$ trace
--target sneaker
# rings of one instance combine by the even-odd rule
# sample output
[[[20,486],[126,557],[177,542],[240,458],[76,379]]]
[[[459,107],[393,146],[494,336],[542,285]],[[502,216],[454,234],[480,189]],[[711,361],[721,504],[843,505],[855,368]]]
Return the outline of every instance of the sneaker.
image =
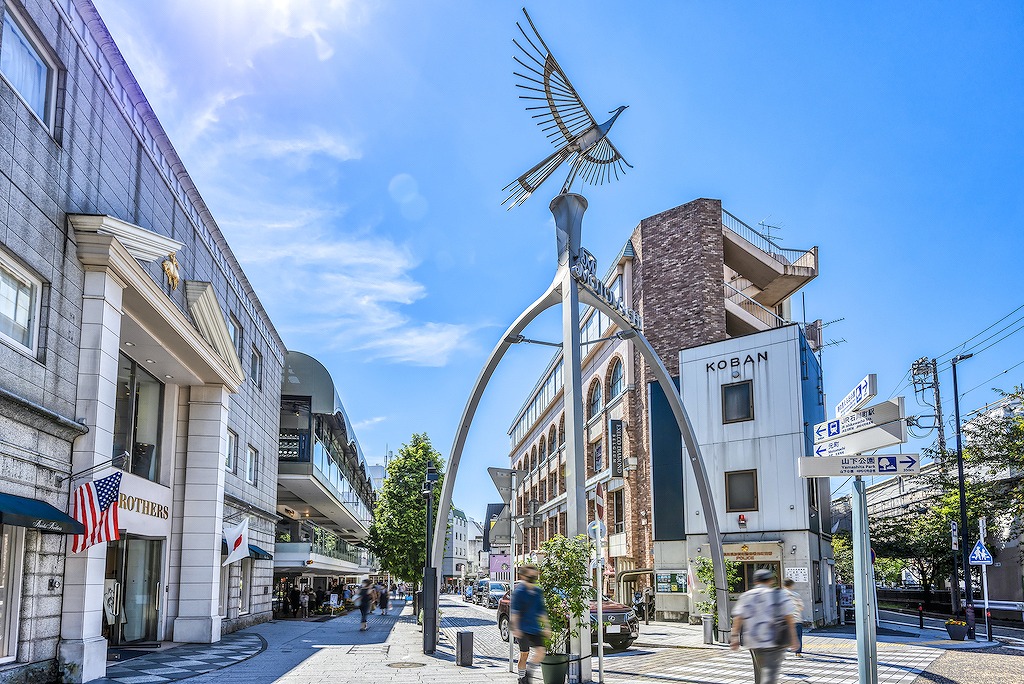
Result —
[[[530,684],[528,675],[522,675],[518,680],[518,684]]]

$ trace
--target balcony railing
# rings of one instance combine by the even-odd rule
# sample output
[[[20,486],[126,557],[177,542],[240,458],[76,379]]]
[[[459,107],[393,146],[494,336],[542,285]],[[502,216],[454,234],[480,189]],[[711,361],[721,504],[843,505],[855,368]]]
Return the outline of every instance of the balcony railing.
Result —
[[[350,562],[356,565],[365,566],[369,564],[370,557],[368,551],[347,543],[336,534],[309,521],[283,523],[279,525],[276,536],[276,548],[280,551],[289,550],[282,545],[289,544],[294,544],[296,549],[308,547],[310,553]]]
[[[279,461],[286,462],[312,463],[315,476],[329,488],[332,492],[364,526],[368,527],[372,518],[369,506],[358,496],[357,491],[350,478],[350,470],[338,463],[318,437],[313,436],[311,455],[309,432],[305,430],[288,430],[282,429],[279,441]]]
[[[787,249],[783,248],[766,236],[755,230],[736,217],[722,209],[722,221],[724,226],[767,254],[781,265],[814,268],[816,262],[814,250]]]
[[[788,322],[778,316],[773,312],[741,292],[734,287],[729,283],[724,283],[724,297],[741,308],[749,314],[771,328],[780,327],[788,324]]]

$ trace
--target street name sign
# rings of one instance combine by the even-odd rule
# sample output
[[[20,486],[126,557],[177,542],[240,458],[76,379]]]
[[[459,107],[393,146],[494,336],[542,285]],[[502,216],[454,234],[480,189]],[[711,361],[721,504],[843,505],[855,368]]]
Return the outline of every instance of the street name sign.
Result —
[[[827,438],[820,442],[816,439],[813,455],[817,457],[836,456],[848,456],[907,442],[907,431],[905,418],[863,429],[832,439]]]
[[[918,454],[892,454],[890,455],[866,455],[803,457],[798,459],[799,476],[806,478],[820,477],[897,475],[901,476],[916,475],[920,473],[920,460]]]
[[[876,374],[869,374],[845,397],[835,406],[835,416],[840,417],[863,406],[874,397],[877,395],[877,378]]]
[[[852,412],[832,420],[815,425],[813,432],[815,443],[824,442],[871,428],[885,425],[905,419],[904,397],[899,397],[856,411]]]
[[[974,547],[969,557],[969,564],[974,565],[993,565],[993,557],[980,539]]]

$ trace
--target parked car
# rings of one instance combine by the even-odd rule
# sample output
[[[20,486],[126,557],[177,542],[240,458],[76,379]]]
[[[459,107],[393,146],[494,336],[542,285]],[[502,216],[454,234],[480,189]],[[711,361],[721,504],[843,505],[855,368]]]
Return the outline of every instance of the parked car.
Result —
[[[477,588],[475,593],[479,594],[477,602],[481,605],[491,608],[497,608],[500,600],[503,596],[509,593],[510,589],[508,585],[497,581],[490,580],[482,582],[483,584],[478,583]]]
[[[469,584],[464,588],[463,595],[463,600],[467,602],[472,602],[474,593],[474,584]]]
[[[628,649],[639,636],[639,620],[633,610],[629,607],[605,598],[602,607],[603,619],[605,623],[603,631],[604,642],[618,650]],[[510,592],[506,592],[499,600],[497,606],[497,622],[500,635],[503,641],[508,641],[510,634]],[[591,601],[590,606],[591,630],[591,644],[596,644],[598,640],[597,619],[597,601]]]

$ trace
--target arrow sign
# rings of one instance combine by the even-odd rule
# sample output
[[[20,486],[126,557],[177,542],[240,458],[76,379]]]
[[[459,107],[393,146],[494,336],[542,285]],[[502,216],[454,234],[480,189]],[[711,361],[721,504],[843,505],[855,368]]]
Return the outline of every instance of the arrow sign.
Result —
[[[821,443],[815,444],[814,455],[819,457],[850,456],[872,450],[906,442],[907,440],[905,419],[863,430]]]
[[[974,565],[993,565],[993,557],[980,539],[974,547],[969,557],[969,564]]]
[[[904,397],[899,397],[893,400],[886,401],[864,409],[850,413],[836,419],[817,424],[814,428],[814,441],[818,443],[825,442],[864,430],[889,424],[896,421],[905,420]]]
[[[511,502],[512,494],[512,476],[515,475],[517,482],[521,481],[522,471],[518,471],[511,469],[493,467],[489,467],[487,470],[499,494],[502,498],[503,502],[507,505]]]
[[[835,406],[835,414],[837,418],[842,416],[861,407],[877,395],[877,378],[876,374],[869,374],[845,397]]]
[[[920,474],[920,462],[918,454],[893,454],[891,455],[869,455],[806,457],[798,459],[799,476],[806,478],[817,477],[854,476],[858,475],[867,476],[893,475],[906,476]]]

